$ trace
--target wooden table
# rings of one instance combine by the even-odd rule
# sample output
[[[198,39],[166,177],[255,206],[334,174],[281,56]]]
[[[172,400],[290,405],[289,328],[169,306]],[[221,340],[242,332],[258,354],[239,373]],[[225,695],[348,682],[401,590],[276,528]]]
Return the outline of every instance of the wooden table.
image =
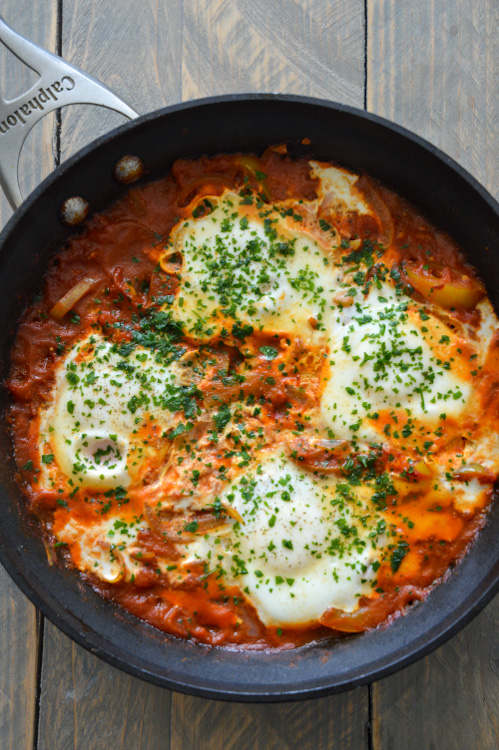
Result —
[[[141,113],[186,99],[229,92],[278,91],[322,97],[366,108],[404,125],[441,147],[474,174],[494,195],[499,196],[498,119],[499,70],[498,39],[499,3],[493,0],[94,0],[3,0],[3,18],[17,30],[103,80]],[[220,703],[169,692],[123,674],[79,648],[39,614],[0,570],[0,749],[5,750],[232,750],[400,750],[493,750],[499,746],[499,598],[460,634],[422,661],[378,683],[336,696],[293,704],[259,705]],[[58,163],[88,141],[122,121],[120,117],[95,108],[76,108],[39,125],[29,138],[21,161],[25,194]],[[1,85],[6,95],[22,93],[33,76],[7,53],[1,57]],[[0,206],[2,226],[11,213],[4,199]]]

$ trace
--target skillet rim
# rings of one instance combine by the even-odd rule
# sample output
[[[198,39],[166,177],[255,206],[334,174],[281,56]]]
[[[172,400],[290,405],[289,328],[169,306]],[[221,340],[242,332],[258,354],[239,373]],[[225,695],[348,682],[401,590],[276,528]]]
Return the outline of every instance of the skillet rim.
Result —
[[[383,667],[370,665],[368,670],[330,685],[310,686],[261,693],[223,687],[206,687],[157,674],[131,663],[110,648],[107,639],[97,631],[82,632],[77,628],[78,618],[68,610],[58,611],[51,601],[51,591],[46,591],[45,599],[23,572],[22,562],[16,561],[14,551],[0,543],[0,560],[13,580],[46,617],[77,643],[122,670],[158,685],[201,697],[232,701],[271,702],[306,699],[339,692],[380,679],[415,661],[435,649],[468,623],[491,599],[499,589],[499,568],[480,581],[459,611],[456,606],[445,620],[443,626],[435,626],[430,637],[412,641],[413,645],[408,651],[406,646],[392,652],[390,660]],[[266,101],[289,103],[297,105],[311,105],[350,115],[361,120],[374,123],[386,131],[400,136],[421,148],[453,171],[485,202],[495,215],[499,219],[499,204],[481,184],[463,167],[436,146],[405,128],[379,116],[351,106],[316,98],[284,94],[255,93],[216,96],[179,103],[159,109],[117,127],[85,146],[51,172],[30,194],[9,220],[0,235],[0,248],[8,238],[14,228],[24,217],[40,196],[89,153],[125,133],[169,114],[215,105],[241,102]],[[0,530],[0,541],[4,541]],[[467,556],[474,551],[469,549]]]

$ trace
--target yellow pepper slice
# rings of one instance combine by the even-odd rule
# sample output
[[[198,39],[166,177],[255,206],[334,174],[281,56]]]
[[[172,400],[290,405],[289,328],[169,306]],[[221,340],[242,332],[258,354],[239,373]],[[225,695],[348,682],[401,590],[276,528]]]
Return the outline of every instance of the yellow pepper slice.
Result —
[[[486,294],[484,286],[476,279],[439,264],[433,264],[429,266],[416,266],[406,263],[405,270],[408,280],[415,290],[428,300],[445,309],[472,310],[476,305]]]

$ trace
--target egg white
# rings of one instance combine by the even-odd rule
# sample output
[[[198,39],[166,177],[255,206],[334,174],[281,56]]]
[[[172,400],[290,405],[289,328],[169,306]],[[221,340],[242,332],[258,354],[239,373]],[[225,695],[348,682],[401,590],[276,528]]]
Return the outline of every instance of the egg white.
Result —
[[[139,428],[153,421],[163,430],[167,430],[180,420],[178,412],[169,410],[170,398],[185,381],[185,373],[180,362],[164,364],[150,351],[138,346],[125,358],[119,352],[119,347],[97,335],[92,335],[77,343],[58,365],[51,400],[41,413],[41,447],[48,442],[53,453],[56,467],[78,486],[104,490],[119,486],[128,487],[151,449],[138,435]]]
[[[369,488],[357,487],[353,493],[338,478],[316,475],[302,470],[282,452],[277,451],[259,459],[255,467],[230,484],[218,497],[222,504],[230,504],[241,516],[243,523],[230,521],[224,533],[205,537],[187,547],[185,565],[198,560],[208,561],[211,570],[224,570],[224,581],[238,585],[256,608],[260,619],[267,625],[305,624],[319,619],[332,606],[350,613],[357,608],[360,595],[371,593],[375,575],[372,565],[381,555],[386,539],[376,527],[381,517],[368,506]]]
[[[290,332],[307,340],[321,335],[321,321],[331,300],[332,289],[337,286],[338,272],[330,252],[312,233],[299,226],[299,220],[280,211],[278,207],[257,211],[237,195],[229,192],[218,198],[209,198],[213,210],[206,215],[182,222],[172,230],[171,243],[161,262],[165,269],[174,253],[180,253],[183,260],[179,272],[180,290],[175,301],[174,315],[185,324],[190,335],[200,339],[212,338],[229,325],[229,333],[235,320],[259,330]]]
[[[311,170],[310,175],[318,181],[318,187],[317,192],[319,200],[321,200],[328,195],[333,195],[339,209],[364,215],[368,214],[372,216],[373,210],[356,185],[359,179],[359,175],[339,167],[335,167],[322,163],[311,161],[310,164]]]
[[[134,552],[141,549],[137,544],[137,537],[140,531],[147,529],[147,523],[143,520],[126,518],[117,513],[94,521],[91,526],[80,522],[69,513],[65,520],[58,519],[57,536],[59,543],[68,545],[78,561],[78,569],[93,574],[102,580],[109,583],[116,583],[122,580],[130,580],[142,566],[140,554],[134,557]]]
[[[450,332],[429,303],[421,317],[420,306],[389,283],[372,284],[366,296],[353,286],[352,304],[338,304],[333,297],[347,277],[333,231],[327,241],[300,219],[288,203],[256,210],[233,192],[211,199],[209,213],[180,222],[174,229],[160,265],[179,279],[179,291],[168,309],[192,339],[204,342],[226,332],[237,337],[241,327],[280,333],[323,347],[330,363],[320,405],[308,424],[317,433],[359,444],[380,443],[389,448],[392,436],[376,425],[375,413],[393,409],[434,432],[441,423],[442,414],[459,421],[471,407],[472,387],[440,353],[438,338]],[[281,448],[252,457],[250,468],[240,472],[214,497],[202,498],[205,506],[216,500],[235,511],[222,528],[176,548],[183,557],[178,569],[200,562],[221,575],[225,585],[238,585],[265,625],[301,625],[316,621],[331,607],[354,613],[361,596],[372,593],[378,564],[388,545],[382,514],[373,509],[371,487],[344,485],[341,476],[326,476],[301,469]],[[164,406],[169,397],[191,380],[179,361],[167,364],[139,345],[124,359],[116,346],[98,334],[77,343],[58,365],[52,397],[40,416],[40,453],[53,450],[55,467],[77,487],[103,490],[134,485],[140,466],[155,451],[160,462],[162,445],[146,447],[136,433],[150,421],[166,432],[179,422],[180,413]],[[116,511],[88,528],[69,517],[65,523],[59,521],[58,540],[79,547],[80,568],[111,582],[130,578],[141,564],[134,555],[139,530],[147,528],[146,521],[125,522]],[[311,161],[311,175],[318,180],[317,199],[308,206],[315,212],[324,198],[333,193],[342,212],[374,213],[357,186],[358,175]],[[442,470],[437,478],[460,510],[471,510],[489,489],[475,479],[465,484],[451,481]],[[484,361],[498,321],[487,300],[481,302],[482,321],[478,332],[472,332],[480,361]],[[468,448],[467,460],[497,469],[497,439],[495,435]],[[41,485],[53,482],[53,466],[42,465]],[[178,507],[191,508],[192,495],[178,502]],[[168,561],[158,561],[158,570],[169,573]],[[171,258],[179,254],[183,262],[176,270]]]
[[[454,374],[452,366],[440,359],[435,352],[428,314],[422,321],[418,309],[406,295],[397,295],[395,289],[387,284],[380,284],[380,289],[373,284],[367,296],[348,307],[340,307],[329,316],[326,324],[330,342],[330,367],[328,380],[321,398],[321,414],[324,422],[337,438],[359,441],[390,443],[387,434],[377,427],[375,415],[383,410],[395,411],[416,422],[423,422],[435,429],[440,422],[440,415],[458,418],[467,410],[472,390],[469,383]],[[433,328],[445,335],[447,327],[433,319]]]

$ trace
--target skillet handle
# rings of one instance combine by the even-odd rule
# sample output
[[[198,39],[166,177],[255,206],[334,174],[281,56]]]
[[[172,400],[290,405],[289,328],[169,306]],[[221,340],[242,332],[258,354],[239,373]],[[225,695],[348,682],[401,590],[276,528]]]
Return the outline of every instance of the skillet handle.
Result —
[[[13,30],[0,18],[0,41],[22,62],[40,75],[39,79],[28,91],[13,99],[7,100],[0,89],[0,185],[14,210],[21,204],[23,199],[20,190],[18,178],[18,167],[21,150],[26,137],[35,124],[47,114],[61,107],[71,104],[93,104],[106,107],[116,111],[131,119],[138,117],[137,113],[111,91],[108,87],[70,63],[36,45]]]

